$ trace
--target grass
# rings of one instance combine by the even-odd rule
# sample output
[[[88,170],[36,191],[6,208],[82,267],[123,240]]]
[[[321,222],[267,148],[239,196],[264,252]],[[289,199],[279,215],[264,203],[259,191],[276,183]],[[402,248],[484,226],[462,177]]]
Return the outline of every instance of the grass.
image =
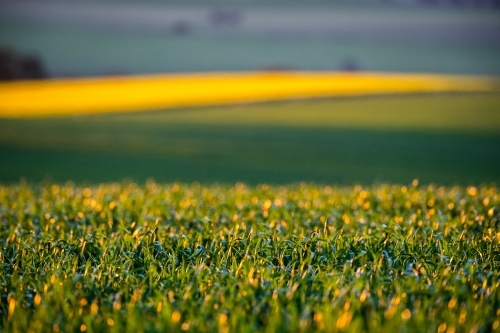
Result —
[[[416,180],[407,186],[393,185],[335,187],[306,184],[279,186],[258,185],[250,187],[243,184],[202,186],[198,183],[161,185],[152,181],[142,185],[131,183],[105,183],[88,187],[75,186],[73,182],[30,185],[24,183],[0,187],[0,278],[2,289],[0,304],[0,330],[4,332],[155,332],[159,331],[228,332],[364,332],[498,332],[500,321],[500,199],[496,186],[466,187],[420,186]]]
[[[301,98],[399,93],[438,92],[500,92],[500,81],[495,77],[418,74],[361,73],[317,72],[251,72],[247,73],[216,73],[161,75],[126,77],[38,81],[6,83],[0,83],[0,117],[35,117],[113,112],[136,111],[142,109],[151,109],[193,106],[213,105]]]
[[[21,177],[35,183],[47,178],[57,182],[73,181],[94,183],[123,180],[127,176],[140,183],[151,177],[160,182],[203,182],[289,183],[304,180],[308,181],[343,184],[385,182],[407,183],[416,177],[426,183],[470,185],[500,181],[500,94],[434,94],[434,95],[358,97],[234,106],[165,110],[153,112],[123,113],[69,117],[54,117],[30,119],[0,119],[0,183],[17,183]]]

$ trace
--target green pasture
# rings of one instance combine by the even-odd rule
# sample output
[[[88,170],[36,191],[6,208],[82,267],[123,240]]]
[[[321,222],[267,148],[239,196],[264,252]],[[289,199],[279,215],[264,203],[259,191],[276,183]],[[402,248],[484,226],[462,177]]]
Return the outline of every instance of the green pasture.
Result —
[[[335,98],[326,100],[294,101],[247,105],[227,106],[37,119],[0,119],[0,183],[17,183],[21,178],[37,182],[41,180],[87,182],[120,181],[127,177],[140,182],[150,178],[163,182],[176,181],[270,183],[287,183],[301,181],[343,184],[385,182],[407,183],[416,178],[425,183],[435,182],[439,184],[474,184],[500,182],[500,94],[429,94],[422,95]]]

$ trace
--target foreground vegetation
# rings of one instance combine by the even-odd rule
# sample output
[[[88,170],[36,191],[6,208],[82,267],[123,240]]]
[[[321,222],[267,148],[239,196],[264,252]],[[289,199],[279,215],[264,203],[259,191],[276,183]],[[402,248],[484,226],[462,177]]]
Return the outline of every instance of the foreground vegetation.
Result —
[[[334,187],[303,184],[274,187],[266,185],[249,187],[237,182],[236,186],[187,184],[160,185],[151,181],[144,185],[129,183],[79,187],[72,183],[33,185],[21,184],[0,187],[0,278],[2,290],[0,305],[0,330],[6,332],[97,332],[101,331],[124,332],[178,331],[237,332],[377,331],[396,332],[498,332],[500,323],[500,199],[496,186],[466,187],[420,186],[416,180],[407,186],[385,185],[369,187]]]

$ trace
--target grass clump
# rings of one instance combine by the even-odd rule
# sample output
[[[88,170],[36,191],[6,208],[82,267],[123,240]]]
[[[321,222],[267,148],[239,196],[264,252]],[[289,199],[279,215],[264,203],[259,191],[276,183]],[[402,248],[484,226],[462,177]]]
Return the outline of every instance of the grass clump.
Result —
[[[275,187],[264,185],[249,187],[242,184],[203,186],[197,183],[161,185],[149,182],[143,186],[132,183],[106,184],[85,188],[71,184],[18,185],[0,187],[0,279],[1,283],[0,326],[3,332],[101,332],[152,332],[156,331],[245,332],[376,331],[449,332],[498,332],[500,321],[500,199],[496,186],[454,187],[381,185],[369,187],[334,187],[303,184]]]

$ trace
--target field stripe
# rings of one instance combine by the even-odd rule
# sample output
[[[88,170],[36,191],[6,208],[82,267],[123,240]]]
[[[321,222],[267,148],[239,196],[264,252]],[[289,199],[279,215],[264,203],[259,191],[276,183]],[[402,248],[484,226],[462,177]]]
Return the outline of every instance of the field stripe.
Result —
[[[160,75],[75,79],[67,79],[5,83],[0,84],[0,117],[32,117],[96,113],[105,112],[142,110],[175,107],[211,105],[302,98],[357,95],[428,92],[489,92],[500,91],[500,79],[482,76],[436,75],[424,74],[356,73],[321,72],[244,72],[242,73],[213,73]]]

